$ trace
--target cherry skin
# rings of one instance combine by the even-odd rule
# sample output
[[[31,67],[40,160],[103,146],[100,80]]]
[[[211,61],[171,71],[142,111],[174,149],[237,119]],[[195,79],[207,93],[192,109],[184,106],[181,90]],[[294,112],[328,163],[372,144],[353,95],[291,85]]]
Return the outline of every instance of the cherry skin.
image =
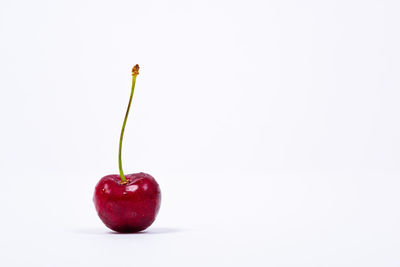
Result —
[[[107,227],[117,232],[128,233],[139,232],[149,227],[154,221],[160,208],[161,200],[161,194],[159,186],[155,179],[150,174],[142,173],[138,173],[125,175],[127,182],[122,184],[120,175],[108,175],[102,178],[96,185],[93,200],[98,214],[100,218]]]

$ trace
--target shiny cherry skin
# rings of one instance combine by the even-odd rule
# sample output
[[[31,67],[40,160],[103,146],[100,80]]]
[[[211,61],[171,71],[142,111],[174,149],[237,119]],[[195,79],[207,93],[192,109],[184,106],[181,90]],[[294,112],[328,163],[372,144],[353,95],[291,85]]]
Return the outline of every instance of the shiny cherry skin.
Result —
[[[120,175],[108,175],[102,178],[96,186],[93,199],[97,212],[100,218],[107,227],[117,232],[128,233],[139,232],[149,227],[154,221],[160,208],[161,198],[161,194],[159,186],[155,179],[150,174],[142,173],[138,173],[125,175],[127,182],[126,184],[121,183]]]

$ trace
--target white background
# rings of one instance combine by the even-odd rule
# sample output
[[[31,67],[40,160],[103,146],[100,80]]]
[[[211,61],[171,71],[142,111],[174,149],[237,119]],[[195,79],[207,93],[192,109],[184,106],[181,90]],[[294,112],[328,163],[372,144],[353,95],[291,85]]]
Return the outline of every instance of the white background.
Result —
[[[0,198],[0,266],[370,266],[400,266],[400,261],[400,174],[400,90],[400,2],[395,0],[291,1],[86,1],[0,1],[0,157],[1,175]],[[117,157],[119,133],[130,91],[131,66],[140,63],[141,72],[138,77],[132,112],[127,124],[123,153],[124,170],[128,173],[143,171],[152,174],[162,187],[163,201],[157,221],[145,233],[130,235],[112,234],[97,217],[92,201],[94,186],[103,175],[118,172]]]

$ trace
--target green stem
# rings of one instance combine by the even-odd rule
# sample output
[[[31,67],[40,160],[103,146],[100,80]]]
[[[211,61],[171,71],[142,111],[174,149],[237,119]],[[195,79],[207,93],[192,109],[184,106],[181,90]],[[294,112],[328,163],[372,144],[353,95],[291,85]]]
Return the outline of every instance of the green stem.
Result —
[[[122,185],[123,184],[127,183],[127,180],[123,172],[121,156],[122,146],[123,137],[125,129],[125,127],[129,113],[132,100],[134,92],[136,80],[137,73],[132,72],[132,83],[131,92],[128,105],[123,123],[121,131],[120,139],[119,144],[119,153],[118,157],[119,165],[119,169],[121,181]]]

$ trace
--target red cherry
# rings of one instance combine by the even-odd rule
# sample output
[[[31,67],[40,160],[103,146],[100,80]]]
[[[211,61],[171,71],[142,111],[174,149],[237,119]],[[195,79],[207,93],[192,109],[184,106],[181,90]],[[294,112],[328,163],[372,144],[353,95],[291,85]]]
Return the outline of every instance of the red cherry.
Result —
[[[139,73],[139,65],[135,65],[132,70],[132,83],[131,92],[124,120],[122,126],[119,145],[118,162],[120,175],[109,175],[102,178],[96,186],[93,199],[97,212],[100,218],[106,226],[115,231],[125,233],[142,231],[151,225],[154,221],[159,210],[161,201],[161,192],[158,184],[151,175],[144,173],[140,173],[124,175],[121,156],[123,136],[132,101],[136,82],[136,78]]]
[[[161,198],[161,194],[159,186],[155,179],[151,175],[144,173],[126,174],[127,183],[122,183],[119,175],[109,175],[102,178],[96,186],[93,200],[98,214],[100,218],[106,226],[115,231],[123,233],[128,233],[141,231],[149,227],[154,221],[160,208]]]

